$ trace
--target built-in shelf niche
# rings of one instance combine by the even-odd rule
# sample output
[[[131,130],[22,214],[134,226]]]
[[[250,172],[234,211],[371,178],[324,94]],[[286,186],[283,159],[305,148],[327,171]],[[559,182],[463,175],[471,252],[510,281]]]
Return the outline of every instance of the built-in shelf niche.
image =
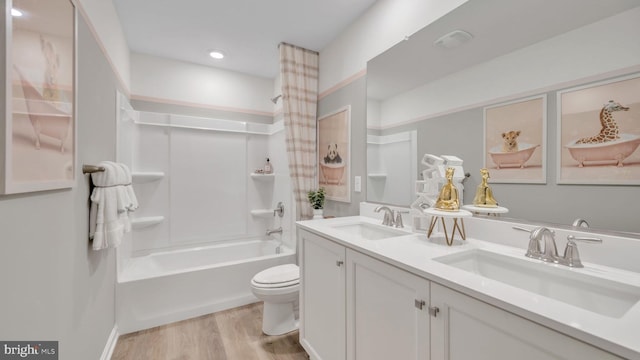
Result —
[[[374,179],[379,179],[383,180],[387,178],[387,174],[385,173],[369,173],[368,176],[369,178]]]
[[[267,174],[255,173],[251,173],[250,175],[252,179],[261,180],[270,180],[274,179],[275,175],[274,173]]]
[[[132,172],[132,181],[135,183],[146,183],[160,180],[161,179],[165,176],[165,172],[142,172],[134,171],[136,172]]]
[[[137,230],[141,229],[160,224],[161,223],[165,220],[165,216],[146,216],[148,217],[143,217],[133,218],[131,221],[132,229]]]

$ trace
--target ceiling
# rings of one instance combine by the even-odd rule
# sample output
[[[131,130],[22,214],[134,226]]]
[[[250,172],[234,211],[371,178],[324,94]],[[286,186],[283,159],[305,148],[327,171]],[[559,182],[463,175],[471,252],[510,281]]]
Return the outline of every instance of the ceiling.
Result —
[[[506,0],[470,0],[445,16],[410,36],[409,40],[402,42],[367,63],[367,90],[369,98],[383,100],[392,96],[469,67],[533,44],[630,9],[640,5],[638,0]],[[434,41],[443,35],[458,28],[473,34],[473,40],[456,48],[445,49],[434,46]]]
[[[319,51],[328,44],[350,24],[369,8],[377,0],[185,0],[113,0],[131,51],[241,72],[261,77],[274,78],[279,70],[278,43],[285,42],[312,50]],[[208,56],[208,52],[215,49],[225,53],[225,59],[216,61]]]

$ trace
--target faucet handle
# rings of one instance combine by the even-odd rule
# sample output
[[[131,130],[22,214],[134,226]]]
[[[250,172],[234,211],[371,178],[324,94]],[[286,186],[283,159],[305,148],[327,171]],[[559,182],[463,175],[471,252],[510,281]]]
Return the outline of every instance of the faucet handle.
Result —
[[[391,212],[387,211],[384,214],[383,223],[381,224],[388,226],[393,226],[394,224],[393,216]]]
[[[576,237],[572,235],[568,235],[566,239],[570,242],[577,241],[593,243],[601,243],[604,241],[600,238],[590,237]]]
[[[562,260],[565,265],[572,267],[580,268],[584,267],[580,259],[577,245],[574,241],[579,241],[593,243],[603,243],[602,239],[598,238],[584,237],[576,237],[572,235],[567,235],[567,243]]]
[[[404,228],[402,217],[402,214],[407,214],[410,212],[408,211],[402,211],[396,210],[395,223],[395,227],[398,228]]]

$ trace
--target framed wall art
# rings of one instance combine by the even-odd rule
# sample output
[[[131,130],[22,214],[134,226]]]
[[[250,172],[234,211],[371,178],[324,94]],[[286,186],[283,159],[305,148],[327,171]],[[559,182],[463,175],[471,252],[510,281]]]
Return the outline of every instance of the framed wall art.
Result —
[[[318,177],[319,187],[325,188],[327,199],[344,202],[350,202],[350,117],[350,105],[318,119]]]
[[[640,111],[640,73],[628,76],[564,90],[557,93],[558,109],[558,138],[557,183],[562,184],[640,185],[640,179]]]
[[[497,183],[546,183],[546,95],[540,95],[484,108],[484,167],[489,169],[491,175],[490,182]]]
[[[70,0],[49,0],[45,1],[13,0],[6,8],[12,11],[11,16],[5,16],[5,22],[7,38],[5,53],[5,121],[3,129],[1,192],[5,194],[46,190],[72,187],[75,183],[76,165],[76,104],[75,100],[76,86],[76,13],[74,5]]]

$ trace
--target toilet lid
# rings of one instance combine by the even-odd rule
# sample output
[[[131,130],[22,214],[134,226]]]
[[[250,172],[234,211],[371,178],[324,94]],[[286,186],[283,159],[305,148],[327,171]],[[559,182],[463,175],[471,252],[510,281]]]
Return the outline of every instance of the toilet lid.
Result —
[[[294,264],[286,264],[277,266],[264,270],[260,272],[254,276],[253,281],[258,284],[269,285],[288,283],[298,283],[300,275],[298,266]]]

